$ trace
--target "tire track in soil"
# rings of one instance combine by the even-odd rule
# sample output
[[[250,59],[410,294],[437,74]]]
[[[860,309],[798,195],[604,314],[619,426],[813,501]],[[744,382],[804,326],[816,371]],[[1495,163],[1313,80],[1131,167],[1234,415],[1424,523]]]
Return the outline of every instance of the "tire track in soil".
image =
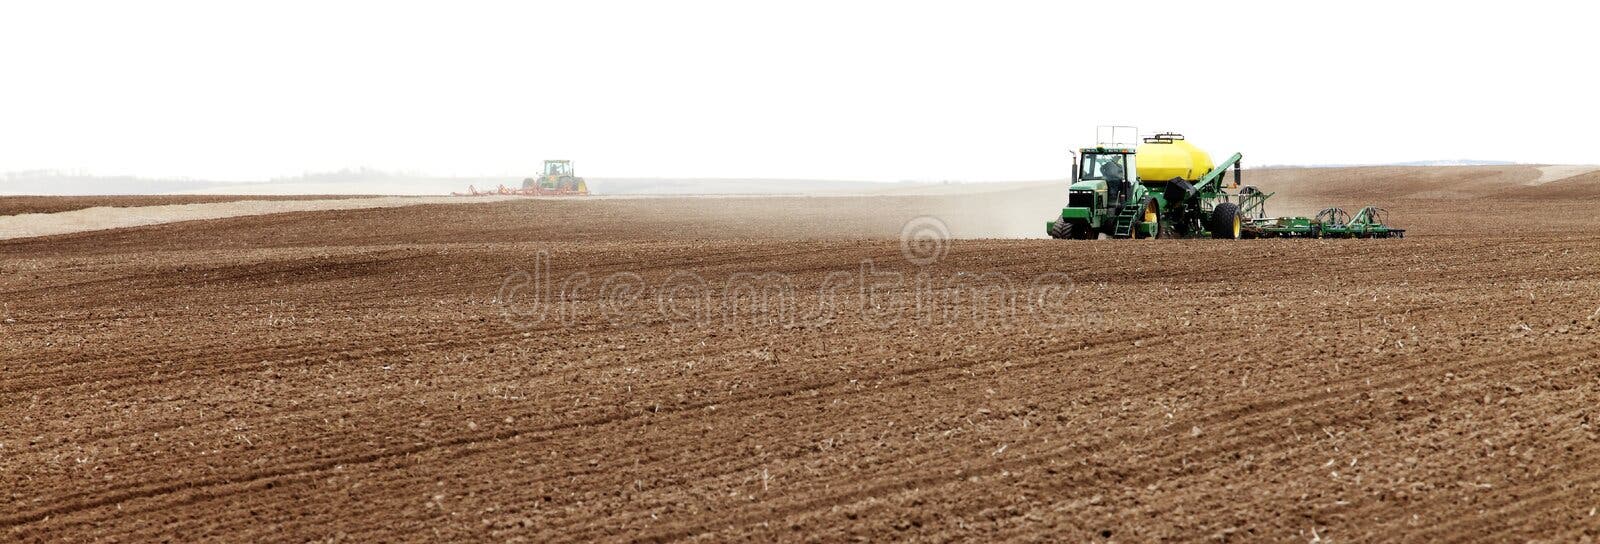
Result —
[[[1549,511],[1549,507],[1561,499],[1583,492],[1600,496],[1600,466],[1590,464],[1576,473],[1546,483],[1498,489],[1495,497],[1511,496],[1510,500],[1492,501],[1499,503],[1491,510],[1485,512],[1485,504],[1479,502],[1477,510],[1468,516],[1447,517],[1420,531],[1418,535],[1428,539],[1455,538],[1469,534],[1483,534],[1493,524],[1515,515]],[[1572,452],[1574,457],[1580,459],[1593,458],[1600,453],[1600,445],[1591,445]],[[1446,498],[1436,498],[1419,505],[1443,509],[1453,505],[1444,503]],[[1594,370],[1573,364],[1565,369],[1568,373],[1580,375]],[[1467,398],[1469,393],[1457,393],[1455,398]],[[1581,354],[1585,350],[1573,350]],[[1356,513],[1365,513],[1359,509]]]
[[[1154,467],[1169,466],[1183,459],[1199,460],[1223,457],[1227,452],[1250,451],[1272,453],[1280,450],[1268,449],[1259,451],[1259,447],[1281,442],[1270,436],[1306,430],[1306,435],[1315,437],[1318,430],[1333,428],[1371,417],[1366,413],[1345,412],[1332,419],[1317,420],[1311,429],[1288,429],[1239,424],[1256,430],[1243,433],[1216,432],[1225,436],[1223,442],[1211,442],[1212,445],[1195,450],[1182,450],[1162,456],[1152,457],[1146,464]],[[1431,403],[1437,399],[1441,403],[1468,398],[1476,394],[1459,391],[1462,385],[1492,382],[1497,376],[1482,374],[1479,379],[1452,382],[1452,388],[1429,398]],[[1176,476],[1165,472],[1151,474],[1147,470],[1145,478],[1136,478],[1122,484],[1127,489],[1140,489],[1152,484],[1168,482]],[[1408,385],[1418,382],[1398,378],[1382,384],[1375,384],[1373,389],[1365,392],[1412,390]],[[1533,363],[1583,352],[1580,348],[1552,354],[1548,357],[1529,359],[1520,357],[1504,358],[1499,362],[1514,363]],[[1500,367],[1494,360],[1472,365],[1471,371],[1482,371]],[[1460,371],[1462,367],[1437,368],[1439,375],[1453,370]],[[1340,400],[1351,395],[1338,395],[1324,400]],[[1353,515],[1367,513],[1357,509],[1346,514]],[[1174,438],[1180,436],[1169,432],[1164,438]],[[1084,483],[1090,480],[1086,477],[1073,482]],[[1177,424],[1173,428],[1181,429],[1184,425]]]
[[[873,387],[873,393],[902,390],[929,383],[938,383],[938,377],[957,377],[963,372],[972,368],[1002,362],[996,360],[981,360],[927,369],[929,373],[940,374],[915,381],[904,379],[923,374],[919,369],[893,374],[880,379]],[[739,454],[731,453],[721,457],[715,456],[702,459],[691,465],[680,464],[676,472],[686,478],[700,476],[700,470],[704,467],[721,467],[720,473],[739,473],[772,461],[761,461],[754,464],[738,464]],[[1138,336],[1086,346],[1068,347],[1029,355],[1033,358],[1046,358],[1070,352],[1099,347],[1111,346],[1125,348],[1119,351],[1101,352],[1109,355],[1131,351],[1126,346],[1134,340],[1149,340],[1152,336]],[[826,405],[831,400],[850,397],[861,393],[849,390],[849,381],[833,383],[846,390],[823,394],[803,395],[799,393],[767,395],[767,399],[802,397],[805,402]],[[785,419],[786,426],[792,429],[806,424],[804,416]],[[533,484],[586,474],[580,472],[575,474],[565,473],[547,479],[535,480]],[[809,453],[802,451],[792,456],[777,455],[773,460],[779,461],[796,459]],[[1035,364],[1010,364],[1007,369],[1029,368],[1050,362],[1046,360]],[[548,530],[563,532],[571,525],[551,525]],[[674,411],[671,415],[689,417],[693,413]],[[826,419],[827,415],[815,415],[811,417]],[[639,445],[633,442],[620,446]],[[812,392],[820,392],[823,388],[816,388]],[[597,468],[590,473],[599,473]],[[717,473],[705,475],[709,478]]]
[[[414,339],[410,344],[373,346],[358,340],[345,342],[345,348],[330,352],[315,351],[315,345],[325,345],[326,340],[310,339],[294,343],[273,345],[269,347],[252,347],[245,351],[234,351],[229,353],[237,364],[229,365],[208,364],[191,370],[204,370],[218,375],[257,370],[262,362],[285,362],[300,359],[311,359],[323,354],[346,357],[341,362],[358,360],[364,357],[356,354],[363,352],[378,354],[399,351],[415,351],[419,347],[432,347],[437,346],[456,347],[473,342],[480,342],[497,336],[537,332],[548,332],[568,329],[565,325],[554,324],[544,328],[489,331],[463,337],[459,329],[447,328],[421,330],[411,334]],[[108,376],[98,373],[83,381],[60,383],[51,379],[62,375],[81,376],[76,367],[22,377],[53,383],[29,388],[0,390],[0,395],[35,393],[73,387],[103,385],[109,383],[145,385],[172,377],[151,377],[148,372],[137,368]],[[156,357],[167,360],[203,359],[200,355],[217,354],[218,346],[198,346],[175,352],[158,350],[127,355],[119,362],[132,363]],[[29,381],[12,379],[9,375],[6,382]]]
[[[1229,443],[1218,444],[1198,451],[1184,450],[1162,457],[1155,457],[1148,463],[1153,466],[1167,466],[1181,459],[1217,457],[1228,451],[1249,451],[1263,443],[1253,439],[1271,432],[1263,432]],[[1449,372],[1482,371],[1497,368],[1506,363],[1533,363],[1559,357],[1584,354],[1587,350],[1580,347],[1566,350],[1551,350],[1539,357],[1511,356],[1482,361],[1464,366],[1441,367],[1436,370],[1440,374]],[[1403,378],[1396,378],[1385,383],[1373,385],[1379,390],[1414,390],[1408,386],[1416,381]],[[1162,480],[1168,476],[1163,473],[1143,479],[1135,479],[1124,487],[1136,489]],[[1358,414],[1353,417],[1338,418],[1330,422],[1319,420],[1315,426],[1319,428],[1333,427],[1363,418],[1365,414]],[[1475,380],[1456,380],[1451,382],[1454,388],[1475,383],[1489,383],[1496,379],[1494,375],[1482,374]],[[1450,400],[1466,398],[1473,394],[1457,392],[1453,393],[1446,392],[1430,397],[1430,404],[1437,399]],[[1225,432],[1228,439],[1234,439],[1237,435]],[[1185,425],[1173,425],[1179,429]],[[1308,431],[1307,436],[1316,436]],[[1276,450],[1264,450],[1268,453]]]
[[[676,409],[659,413],[660,417],[672,417],[682,415],[688,417],[710,405],[734,405],[743,404],[743,401],[722,402],[708,401],[708,403],[683,409]],[[479,449],[474,451],[459,452],[451,457],[454,461],[461,462],[492,450]],[[157,510],[166,507],[162,505],[155,505],[145,509],[123,509],[124,514]],[[534,480],[534,484],[545,481],[564,479],[573,475],[569,474],[560,474],[546,479]],[[835,393],[813,398],[820,400],[844,395],[840,393]],[[833,385],[848,385],[848,382],[833,382]],[[754,400],[762,400],[770,397],[764,396]],[[797,393],[793,396],[802,396]],[[1110,342],[1115,344],[1120,342]]]
[[[1516,495],[1515,499],[1502,502],[1488,511],[1481,508],[1466,515],[1448,517],[1419,531],[1417,537],[1432,541],[1460,539],[1464,535],[1486,535],[1493,525],[1507,520],[1512,516],[1549,512],[1556,503],[1581,493],[1600,496],[1600,468],[1576,474],[1575,480],[1550,483],[1522,488],[1508,488],[1499,490],[1500,495]],[[1585,449],[1580,452],[1591,458],[1600,451],[1599,447]]]
[[[847,493],[814,499],[797,506],[774,509],[775,515],[752,514],[729,521],[706,522],[696,527],[651,535],[651,539],[674,540],[711,532],[710,527],[716,525],[747,526],[764,522],[779,521],[796,515],[816,512],[824,506],[855,504],[886,495],[916,489],[954,484],[972,477],[992,476],[1004,471],[1014,471],[1031,466],[1037,466],[1042,460],[1070,455],[1082,457],[1103,451],[1105,444],[1092,447],[1070,446],[1036,454],[1030,459],[995,463],[983,469],[966,471],[950,476],[936,475],[880,484]],[[1237,411],[1258,416],[1284,413],[1347,394],[1365,392],[1364,387],[1345,387],[1338,393],[1325,392],[1307,396],[1273,400],[1266,404],[1272,407],[1264,410],[1259,406],[1246,406]],[[1391,388],[1414,382],[1421,374],[1411,373],[1387,381],[1385,388]],[[1159,439],[1172,438],[1186,431],[1175,425],[1155,435]],[[1148,438],[1148,434],[1125,433],[1119,437],[1118,442]],[[1364,382],[1368,377],[1345,379],[1340,385],[1345,386],[1355,382]],[[1214,421],[1229,417],[1224,413],[1200,421]],[[1408,370],[1432,365],[1431,360],[1411,366]],[[915,469],[907,469],[895,475],[921,473]],[[1360,419],[1361,415],[1346,414],[1346,420]],[[1470,366],[1477,369],[1492,362],[1481,362]],[[1576,353],[1584,350],[1574,349],[1568,353]]]
[[[0,527],[36,522],[48,517],[74,513],[137,499],[155,497],[194,487],[213,487],[237,480],[251,481],[275,478],[287,475],[324,471],[333,467],[366,464],[397,457],[404,457],[431,450],[455,447],[481,442],[500,441],[531,434],[551,434],[564,430],[588,427],[596,427],[637,417],[643,414],[628,412],[529,430],[514,430],[434,443],[423,446],[402,447],[379,454],[365,454],[327,461],[299,463],[295,465],[307,468],[253,472],[231,478],[206,478],[187,484],[145,485],[135,490],[78,502],[73,505],[52,507],[13,517],[0,517]],[[778,391],[747,394],[737,399],[722,401],[704,401],[672,408],[668,413],[693,413],[714,405],[735,406],[776,397],[794,396],[806,391],[826,389],[830,386],[848,385],[848,382],[827,381],[808,383]],[[1104,344],[1114,344],[1118,341],[1108,341]],[[943,369],[925,369],[932,372]]]
[[[171,275],[166,273],[152,273],[147,276],[154,278],[167,278],[169,282],[147,286],[142,290],[153,290],[165,288],[181,288],[186,284],[192,284],[194,280],[185,281],[173,279]],[[402,258],[366,261],[353,264],[362,265],[380,263],[394,263],[413,259],[419,256],[411,256]],[[152,357],[167,355],[169,359],[172,358],[169,351],[165,351],[161,348],[154,348],[142,353],[143,356]],[[68,355],[66,360],[45,361],[37,365],[54,368],[64,364],[70,364],[72,355]],[[178,352],[182,354],[207,353],[214,353],[215,347],[195,347],[186,352]],[[252,277],[277,273],[282,273],[286,271],[265,271],[235,275],[235,277]],[[77,375],[76,368],[56,368],[54,372],[44,376],[59,374]],[[311,269],[319,269],[319,266],[307,266],[291,267],[288,271]],[[88,293],[86,297],[98,296],[98,293]],[[7,381],[11,381],[15,374],[10,374]],[[355,274],[348,277],[359,277],[364,274]],[[0,391],[1,395],[15,391]],[[128,289],[117,289],[118,293]],[[137,354],[129,356],[141,356]],[[133,374],[138,372],[129,372]],[[26,375],[21,377],[30,377]]]
[[[670,410],[662,411],[662,414],[687,413],[697,413],[712,405],[725,406],[737,406],[752,402],[758,402],[774,395],[781,397],[792,397],[808,390],[828,389],[835,386],[848,386],[848,381],[827,381],[825,382],[812,382],[771,394],[767,392],[757,392],[728,400],[707,400],[707,402],[695,403]],[[571,429],[571,427],[595,427],[629,418],[638,414],[622,414],[616,418],[591,419],[586,422],[576,422],[546,429],[534,429],[529,432],[548,432],[555,429]],[[1120,338],[1102,342],[1100,344],[1125,344],[1139,338]],[[944,368],[928,368],[914,372],[919,374],[928,371],[940,371],[949,370],[956,366],[944,366]],[[736,352],[750,346],[758,346],[758,342],[748,346],[725,350],[725,352]],[[965,366],[980,365],[985,362],[972,362]],[[0,525],[6,525],[5,520],[0,517]],[[410,454],[422,450],[408,451],[402,454]],[[429,446],[428,450],[433,450],[438,446]],[[145,496],[140,493],[134,493],[133,496]],[[1087,346],[1081,346],[1074,349],[1082,349]],[[908,382],[900,386],[910,386]],[[344,462],[344,464],[354,464],[354,462]],[[835,396],[829,394],[829,399]]]
[[[993,474],[1001,470],[1005,470],[1005,467],[995,467],[991,470],[967,470],[961,474],[954,475],[951,480],[964,480],[972,475],[982,475]],[[1013,365],[1008,365],[1008,370],[1026,370],[1035,366],[1049,364],[1048,360],[1042,360],[1042,362],[1032,363],[1013,363]],[[901,490],[902,486],[918,486],[913,483],[896,483],[896,485],[889,485],[885,487],[893,490]],[[917,466],[921,462],[916,458],[909,458],[908,465]],[[853,502],[860,502],[878,495],[869,493],[862,497],[860,501],[850,501]],[[838,482],[826,482],[818,484],[826,488],[833,485]],[[1046,458],[1048,453],[1038,454],[1034,458]],[[922,461],[936,461],[937,457],[935,452],[933,459],[922,459]],[[837,502],[837,498],[832,498],[828,499],[822,499],[823,502],[832,501]],[[1127,347],[1121,352],[1131,352],[1134,347]],[[842,476],[846,478],[846,482],[851,479],[846,475]],[[860,493],[851,493],[850,496],[855,496]],[[1146,344],[1146,347],[1154,346],[1154,344]],[[877,390],[881,390],[884,388],[879,386]],[[907,470],[907,472],[915,472],[915,470]],[[733,525],[741,525],[741,523],[733,523]],[[1147,336],[1143,339],[1153,339]],[[749,525],[749,523],[742,523],[742,525]],[[1192,334],[1204,334],[1202,333],[1189,333]],[[675,533],[671,536],[678,536]],[[712,523],[707,523],[707,525],[712,525]]]
[[[0,292],[0,296],[20,298],[19,295],[36,294],[58,295],[63,291],[81,295],[87,299],[92,299],[101,292],[84,292],[80,288],[92,286],[114,287],[109,291],[126,292],[132,283],[145,282],[141,290],[170,289],[181,289],[197,283],[221,283],[279,275],[292,275],[299,272],[317,272],[317,279],[327,279],[331,277],[320,273],[324,267],[332,269],[361,267],[384,264],[397,264],[426,257],[428,255],[409,255],[396,258],[349,262],[309,262],[317,257],[234,265],[224,265],[192,272],[188,276],[233,270],[240,271],[232,274],[213,277],[207,275],[182,281],[169,270],[76,282],[10,291]],[[345,276],[332,276],[333,279],[360,277],[361,273]],[[277,270],[273,266],[300,264]]]
[[[350,400],[345,402],[330,402],[321,404],[307,403],[296,405],[293,409],[262,413],[252,417],[259,418],[273,417],[317,410],[355,402],[368,402],[376,400],[388,400],[408,395],[415,395],[416,391],[397,391],[379,395]],[[561,374],[548,374],[551,379],[583,374],[599,370],[612,370],[631,363],[625,362],[618,362],[610,364],[581,367],[574,367],[567,369]],[[129,433],[119,433],[104,435],[87,435],[84,440],[105,440],[125,436],[134,433],[159,432],[180,426],[179,423],[165,426],[140,428]],[[748,344],[738,347],[720,348],[705,355],[715,356],[728,354],[748,349],[760,344]],[[228,417],[217,417],[186,422],[180,425],[193,426],[235,419]],[[664,359],[668,361],[685,359],[689,356],[677,356]],[[475,347],[497,346],[505,343],[483,344]],[[602,330],[589,333],[596,336],[608,333]],[[285,366],[286,371],[305,366]],[[292,358],[273,362],[290,362],[298,360]]]
[[[623,361],[605,365],[601,365],[568,369],[566,375],[578,375],[597,370],[613,369],[636,363]],[[759,341],[742,346],[721,348],[706,354],[697,354],[692,357],[702,357],[733,353],[751,348],[760,345]],[[127,486],[117,486],[96,490],[96,494],[137,487],[139,484],[131,484]],[[292,411],[279,410],[268,413],[262,414],[260,417],[274,417],[283,415]],[[129,431],[125,434],[141,434],[147,432],[152,432],[152,428],[142,428]],[[179,424],[175,424],[167,426],[198,426],[199,422],[189,421]],[[373,399],[369,397],[361,399],[351,399],[350,403],[358,401],[367,402]],[[390,395],[414,395],[414,392],[395,392]],[[142,484],[161,483],[162,480],[151,481],[147,480],[139,483]],[[609,334],[615,331],[598,331],[594,334]],[[166,481],[173,481],[182,479],[177,477],[166,478]],[[76,497],[70,496],[62,500],[75,500],[82,495]],[[311,408],[307,406],[305,410],[296,409],[292,412],[306,411]],[[530,415],[525,413],[520,415],[525,416]],[[433,345],[440,345],[438,341]],[[689,354],[682,357],[689,358]]]

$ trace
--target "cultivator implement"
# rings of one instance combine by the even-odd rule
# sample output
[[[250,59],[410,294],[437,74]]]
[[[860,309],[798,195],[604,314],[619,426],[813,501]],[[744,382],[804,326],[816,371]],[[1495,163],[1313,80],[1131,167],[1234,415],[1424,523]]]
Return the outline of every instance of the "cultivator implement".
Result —
[[[1278,237],[1323,238],[1404,238],[1405,229],[1394,228],[1386,224],[1387,210],[1374,206],[1368,206],[1361,209],[1352,217],[1341,208],[1326,208],[1312,218],[1299,217],[1263,218],[1250,221],[1246,228],[1249,237],[1269,238]]]

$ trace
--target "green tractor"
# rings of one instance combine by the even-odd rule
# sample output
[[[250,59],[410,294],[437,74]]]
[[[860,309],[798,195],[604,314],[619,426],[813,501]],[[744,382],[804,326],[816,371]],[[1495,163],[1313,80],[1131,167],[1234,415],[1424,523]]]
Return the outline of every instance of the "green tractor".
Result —
[[[1236,153],[1220,164],[1212,165],[1209,157],[1176,133],[1163,133],[1145,138],[1138,147],[1113,143],[1084,148],[1075,153],[1067,203],[1058,217],[1046,224],[1046,233],[1056,239],[1201,237],[1236,239],[1246,236],[1250,220],[1264,218],[1266,200],[1270,195],[1249,186],[1240,188],[1240,154]],[[1234,171],[1231,185],[1225,182],[1228,169]]]
[[[543,173],[538,178],[527,178],[523,180],[521,194],[550,195],[588,195],[589,191],[585,179],[576,176],[571,161],[567,160],[545,160]]]

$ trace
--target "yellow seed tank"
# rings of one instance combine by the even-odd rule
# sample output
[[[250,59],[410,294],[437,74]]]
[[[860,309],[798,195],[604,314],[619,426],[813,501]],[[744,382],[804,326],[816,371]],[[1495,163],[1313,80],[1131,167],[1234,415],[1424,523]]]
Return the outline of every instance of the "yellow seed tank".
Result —
[[[1147,138],[1136,150],[1137,173],[1140,181],[1148,183],[1169,181],[1176,178],[1192,182],[1199,180],[1213,169],[1214,165],[1207,153],[1189,143],[1180,136],[1163,134],[1153,138]]]

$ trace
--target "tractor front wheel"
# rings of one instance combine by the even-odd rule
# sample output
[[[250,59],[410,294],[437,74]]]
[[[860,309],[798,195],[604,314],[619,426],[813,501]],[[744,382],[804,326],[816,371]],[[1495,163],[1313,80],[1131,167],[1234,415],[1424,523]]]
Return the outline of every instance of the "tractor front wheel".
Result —
[[[1049,225],[1048,232],[1049,236],[1055,239],[1068,239],[1073,238],[1073,225],[1061,219],[1057,219]]]

